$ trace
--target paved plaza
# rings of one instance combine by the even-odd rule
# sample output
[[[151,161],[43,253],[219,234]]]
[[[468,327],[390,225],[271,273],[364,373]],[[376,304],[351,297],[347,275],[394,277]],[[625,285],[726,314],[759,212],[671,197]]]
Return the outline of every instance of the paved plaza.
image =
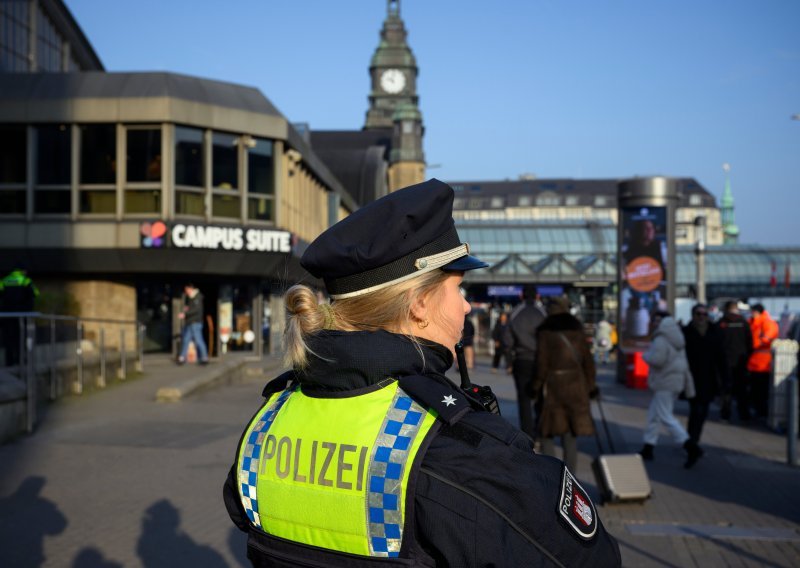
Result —
[[[81,568],[203,566],[246,566],[244,538],[231,524],[222,504],[221,490],[244,423],[259,406],[262,383],[279,372],[281,363],[273,359],[245,363],[251,372],[238,380],[203,389],[174,403],[155,402],[157,389],[185,381],[196,381],[202,372],[212,376],[222,365],[175,367],[165,356],[148,357],[145,374],[126,383],[53,404],[48,408],[36,433],[0,447],[0,566],[65,566]],[[619,540],[625,567],[736,566],[800,567],[800,470],[786,466],[786,439],[760,426],[719,423],[715,408],[701,440],[707,453],[692,471],[683,469],[684,453],[664,437],[656,450],[656,460],[646,464],[655,493],[645,504],[603,505],[598,508],[606,526]],[[599,376],[605,412],[618,453],[639,450],[649,393],[628,389],[614,382],[609,368]],[[472,375],[475,383],[491,384],[498,395],[504,417],[517,423],[514,383],[506,373],[492,373],[481,357]],[[589,463],[597,451],[594,438],[581,438],[577,476],[592,495],[598,497]],[[679,411],[685,420],[687,403],[679,403]]]

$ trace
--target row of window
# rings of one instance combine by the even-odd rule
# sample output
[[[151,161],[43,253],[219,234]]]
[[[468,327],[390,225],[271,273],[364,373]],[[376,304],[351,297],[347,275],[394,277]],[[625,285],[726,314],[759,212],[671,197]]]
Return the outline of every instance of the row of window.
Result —
[[[92,124],[84,125],[44,124],[30,127],[23,125],[0,125],[0,214],[27,214],[27,189],[33,188],[33,214],[72,214],[73,191],[78,191],[77,214],[115,214],[117,210],[117,186],[122,185],[122,211],[126,214],[162,213],[163,188],[174,197],[175,215],[202,216],[242,218],[242,199],[246,199],[245,216],[250,219],[268,221],[274,220],[274,170],[272,141],[176,125],[167,127],[142,125]],[[163,161],[165,144],[171,148],[172,167],[165,170]],[[169,179],[164,179],[164,170],[173,173]],[[32,168],[28,177],[29,151]],[[123,156],[124,164],[118,164],[118,156]]]
[[[457,210],[467,209],[502,208],[506,207],[507,201],[509,207],[529,207],[533,206],[546,207],[550,207],[563,205],[568,206],[579,206],[580,202],[578,196],[564,196],[563,201],[560,197],[552,195],[542,195],[535,197],[525,195],[516,197],[516,199],[510,197],[468,198],[455,197],[454,201],[454,209]],[[615,203],[615,199],[607,196],[599,195],[593,198],[593,206],[598,207],[612,207]]]

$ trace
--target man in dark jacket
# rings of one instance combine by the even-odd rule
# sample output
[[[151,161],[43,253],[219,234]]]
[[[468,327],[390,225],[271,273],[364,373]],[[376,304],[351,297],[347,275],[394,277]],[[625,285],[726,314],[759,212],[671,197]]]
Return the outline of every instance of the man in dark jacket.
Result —
[[[521,430],[534,439],[536,435],[536,422],[533,417],[531,407],[532,401],[527,391],[528,385],[534,380],[536,371],[537,337],[537,330],[546,317],[536,302],[537,296],[535,287],[527,287],[524,292],[524,302],[517,306],[510,316],[510,321],[506,333],[506,343],[510,345],[513,356],[512,368],[516,388],[520,426]]]
[[[206,345],[203,336],[203,305],[204,299],[202,293],[192,284],[187,284],[184,289],[184,306],[183,311],[179,314],[179,318],[184,320],[184,327],[182,333],[182,340],[181,353],[178,359],[178,364],[185,364],[190,342],[194,342],[197,350],[199,364],[203,365],[208,363],[208,354]]]
[[[692,321],[682,329],[686,343],[686,353],[695,388],[695,396],[689,400],[690,410],[687,430],[691,440],[695,443],[699,443],[703,426],[707,416],[710,403],[719,392],[720,382],[720,369],[722,365],[722,356],[719,329],[709,322],[707,305],[697,303],[692,310]]]
[[[749,419],[747,392],[747,363],[751,353],[753,344],[749,324],[739,313],[737,301],[728,301],[724,307],[724,314],[718,324],[722,354],[722,374],[721,378],[722,394],[722,402],[720,416],[723,420],[729,420],[731,416],[731,399],[733,395],[737,400],[737,408],[741,419],[745,420]]]

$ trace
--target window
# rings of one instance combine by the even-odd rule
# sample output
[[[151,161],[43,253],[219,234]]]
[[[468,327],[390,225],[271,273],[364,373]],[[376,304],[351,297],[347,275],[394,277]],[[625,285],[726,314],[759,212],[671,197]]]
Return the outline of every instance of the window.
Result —
[[[594,206],[599,207],[603,207],[607,206],[607,200],[605,196],[596,196],[594,200]]]
[[[518,206],[523,207],[529,207],[531,204],[531,198],[528,196],[520,196],[518,202]]]
[[[214,188],[234,190],[238,189],[237,162],[238,138],[231,134],[219,133],[214,133],[212,139],[212,184]]]
[[[693,206],[701,206],[702,204],[702,196],[698,194],[691,194],[689,200],[689,204]]]
[[[274,180],[273,143],[268,140],[255,140],[254,145],[247,150],[247,162],[248,210],[247,215],[249,219],[267,221],[273,221]]]
[[[0,214],[26,214],[26,165],[27,131],[25,126],[17,125],[5,125],[0,127]]]
[[[576,196],[568,196],[565,201],[565,205],[570,206],[577,206],[578,204],[578,197]]]
[[[240,198],[238,194],[238,158],[239,138],[231,134],[214,132],[212,136],[212,184],[213,188],[212,203],[212,216],[216,217],[241,218],[240,203]]]
[[[34,210],[36,214],[67,214],[71,212],[71,193],[70,189],[71,179],[71,126],[64,124],[57,125],[41,125],[36,127],[36,136]]]
[[[204,154],[204,135],[203,130],[179,126],[175,126],[175,172],[176,194],[176,214],[201,216],[205,215],[204,182],[204,170],[203,166]]]
[[[116,127],[112,124],[101,124],[97,125],[87,125],[81,126],[81,158],[80,163],[81,167],[80,180],[81,184],[115,184],[116,180]]]
[[[94,124],[80,126],[80,200],[80,213],[95,213],[112,214],[116,212],[116,124]]]
[[[9,72],[18,71],[29,71],[31,67],[28,57],[30,32],[29,19],[29,0],[8,0],[0,2],[0,71]],[[1,206],[0,211],[6,211]]]
[[[126,134],[126,181],[124,197],[124,213],[140,214],[157,213],[161,212],[161,188],[162,168],[161,129],[152,127],[128,127]]]
[[[504,205],[504,199],[501,197],[493,197],[491,200],[491,207],[494,208],[502,208]]]
[[[39,6],[37,9],[37,57],[38,71],[62,71],[62,39],[56,28]]]

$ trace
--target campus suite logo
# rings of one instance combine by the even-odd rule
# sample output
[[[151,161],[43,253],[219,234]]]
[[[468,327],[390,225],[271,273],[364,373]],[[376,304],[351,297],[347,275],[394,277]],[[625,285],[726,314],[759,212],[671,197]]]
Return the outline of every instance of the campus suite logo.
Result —
[[[162,221],[157,221],[152,223],[148,222],[144,222],[140,224],[140,244],[142,248],[163,248],[166,244],[166,239],[167,227]]]

